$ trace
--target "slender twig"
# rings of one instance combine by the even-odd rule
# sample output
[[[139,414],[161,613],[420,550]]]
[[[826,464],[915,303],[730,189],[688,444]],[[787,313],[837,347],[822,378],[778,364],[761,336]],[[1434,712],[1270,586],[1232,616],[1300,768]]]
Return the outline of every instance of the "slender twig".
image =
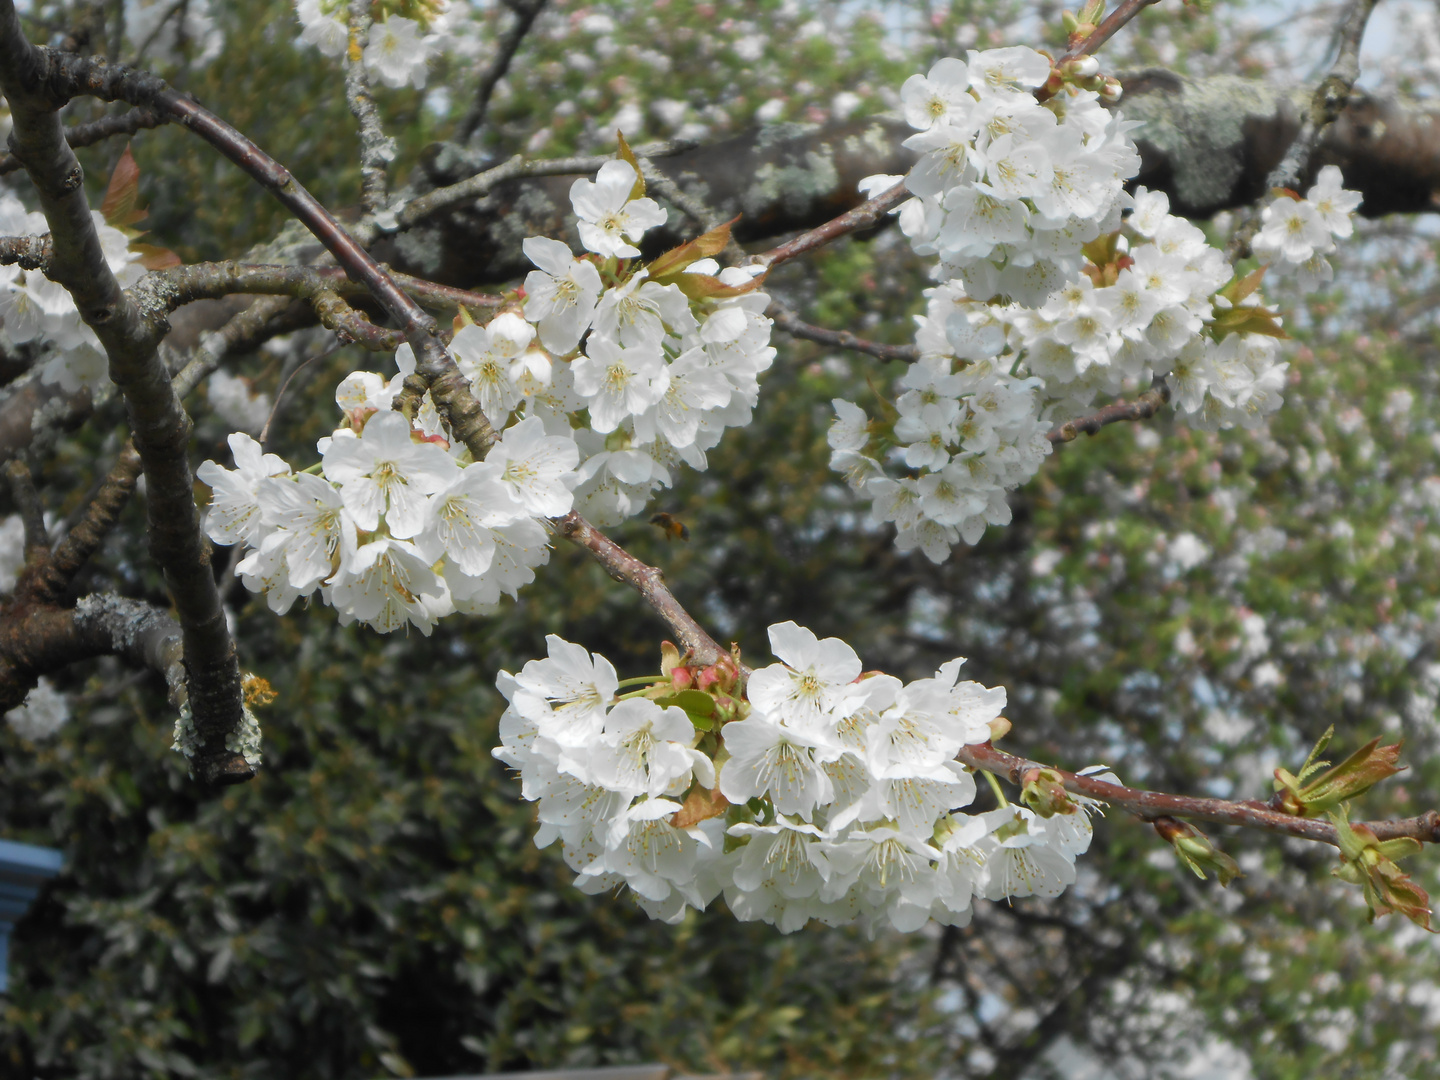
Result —
[[[499,183],[515,178],[593,173],[607,162],[614,159],[614,153],[532,161],[526,160],[523,155],[516,155],[505,162],[457,183],[433,190],[413,200],[396,215],[397,226],[401,229],[409,228],[431,215],[459,203],[480,199]],[[635,148],[636,155],[652,158],[670,156],[693,148],[697,141],[676,139]]]
[[[91,145],[117,135],[132,135],[143,129],[152,129],[168,123],[167,119],[148,109],[136,108],[117,115],[103,117],[99,119],[67,128],[64,133],[67,143],[73,148],[80,148]],[[7,153],[0,156],[0,176],[19,170],[23,167],[16,156]]]
[[[254,774],[242,755],[226,747],[227,739],[241,728],[244,718],[238,662],[209,563],[209,548],[201,535],[187,451],[192,427],[158,352],[160,329],[122,291],[106,259],[84,190],[82,169],[65,139],[58,112],[68,98],[54,79],[67,65],[62,55],[32,46],[25,36],[12,0],[0,0],[0,85],[10,106],[14,125],[9,143],[31,178],[52,234],[51,275],[72,295],[82,319],[99,337],[109,360],[111,378],[124,395],[147,480],[150,549],[163,572],[183,630],[189,701],[200,744],[194,759],[196,771],[205,782],[236,782]],[[111,71],[94,59],[69,57],[93,73]],[[138,100],[131,104],[154,107],[156,101]]]
[[[629,585],[637,591],[675,634],[682,649],[691,653],[698,664],[709,664],[729,654],[717,644],[675,598],[664,583],[662,572],[631,555],[574,511],[553,522],[560,534],[588,551],[613,579]]]
[[[6,474],[12,497],[22,522],[27,565],[35,557],[41,555],[48,556],[50,542],[44,520],[44,508],[29,468],[22,460],[14,459],[6,465]]]
[[[1089,36],[1065,53],[1057,64],[1091,54],[1097,50],[1147,7],[1159,0],[1124,0],[1119,6],[1101,21]]]
[[[777,328],[794,337],[867,354],[886,361],[899,360],[912,363],[921,356],[916,345],[893,345],[861,339],[849,331],[834,331],[801,321],[791,310],[776,302],[766,312]]]
[[[111,531],[135,489],[142,470],[141,458],[132,441],[127,441],[118,458],[94,497],[86,507],[80,521],[69,531],[41,570],[29,577],[24,589],[17,589],[16,601],[40,604],[57,602],[83,566],[100,546]]]
[[[370,0],[350,0],[348,12],[349,17],[350,51],[347,55],[345,73],[345,89],[347,103],[358,124],[361,144],[360,159],[362,202],[365,214],[372,217],[384,207],[387,197],[387,164],[395,156],[394,141],[385,135],[377,107],[372,95],[363,57],[372,24]]]
[[[750,257],[750,264],[772,268],[781,263],[824,246],[846,235],[875,225],[891,210],[905,201],[909,194],[905,184],[901,182],[879,195],[813,229],[809,230],[770,250]]]
[[[1281,161],[1267,177],[1266,191],[1278,188],[1295,189],[1304,181],[1315,153],[1326,132],[1348,105],[1354,85],[1360,75],[1359,48],[1368,22],[1378,0],[1354,0],[1345,10],[1336,28],[1337,56],[1328,74],[1316,87],[1300,128]],[[1226,254],[1231,262],[1249,255],[1252,242],[1261,227],[1261,209],[1255,206],[1232,235],[1227,245]]]
[[[17,264],[26,271],[40,270],[43,274],[48,269],[53,249],[49,233],[41,236],[0,237],[0,264],[6,265]]]
[[[1048,432],[1049,442],[1057,445],[1073,441],[1081,434],[1094,435],[1102,428],[1113,423],[1149,419],[1168,403],[1171,395],[1168,385],[1161,379],[1157,378],[1151,388],[1131,402],[1118,401],[1105,406],[1090,414],[1066,422]]]
[[[514,18],[498,42],[496,55],[480,77],[474,102],[457,129],[456,141],[468,142],[484,124],[494,90],[507,73],[519,48],[547,0],[523,0],[509,6]]]
[[[1116,785],[1049,766],[996,749],[990,744],[963,746],[957,758],[964,764],[999,775],[1019,786],[1030,769],[1047,769],[1058,773],[1067,791],[1116,805],[1147,821],[1166,816],[1200,820],[1295,836],[1338,846],[1335,827],[1327,821],[1293,816],[1272,809],[1258,800],[1242,801],[1174,795]],[[1381,840],[1408,837],[1440,844],[1440,812],[1432,810],[1413,818],[1366,823]]]
[[[268,448],[271,429],[280,413],[286,393],[292,382],[301,371],[318,361],[327,359],[335,354],[342,346],[336,343],[308,357],[295,366],[285,378],[276,391],[274,403],[270,413],[258,437],[258,441],[264,446]]]

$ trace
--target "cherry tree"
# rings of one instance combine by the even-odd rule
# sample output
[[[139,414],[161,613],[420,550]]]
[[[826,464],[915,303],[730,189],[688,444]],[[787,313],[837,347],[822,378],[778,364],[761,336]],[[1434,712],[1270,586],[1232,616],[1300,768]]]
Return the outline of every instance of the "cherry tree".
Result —
[[[1284,406],[1292,315],[1264,299],[1267,284],[1325,287],[1357,210],[1406,209],[1404,183],[1373,172],[1414,117],[1392,117],[1357,137],[1359,45],[1374,4],[1356,0],[1337,20],[1335,63],[1307,96],[1283,142],[1257,150],[1233,133],[1248,179],[1199,199],[1183,148],[1139,145],[1127,81],[1107,69],[1104,48],[1148,3],[1091,4],[1063,17],[1064,48],[1040,51],[1021,39],[955,52],[896,86],[889,144],[850,146],[839,214],[803,209],[756,228],[769,209],[683,180],[706,151],[683,138],[631,147],[619,118],[612,152],[563,159],[524,154],[423,190],[391,184],[396,149],[371,87],[425,87],[433,66],[474,52],[477,26],[458,5],[301,2],[294,32],[331,65],[360,135],[361,209],[345,223],[224,116],[148,73],[75,50],[33,45],[9,0],[0,6],[0,85],[11,113],[10,165],[31,183],[0,195],[0,317],[10,341],[42,349],[30,429],[73,423],[110,384],[124,397],[132,441],[61,537],[22,457],[7,467],[17,513],[7,533],[16,575],[0,635],[3,705],[34,731],[65,709],[45,677],[105,654],[163,675],[175,713],[173,744],[201,786],[246,783],[265,765],[264,710],[286,707],[261,672],[242,672],[211,557],[229,546],[233,574],[281,619],[299,602],[319,602],[378,634],[430,633],[442,619],[486,618],[544,574],[553,544],[574,543],[658,617],[653,672],[622,675],[594,644],[550,636],[548,656],[495,676],[507,703],[495,752],[537,807],[537,845],[557,845],[584,893],[627,890],[648,914],[671,923],[722,898],[735,917],[795,932],[811,921],[907,931],[968,924],[978,903],[1061,894],[1090,844],[1093,813],[1131,813],[1194,874],[1230,883],[1241,868],[1200,830],[1205,823],[1238,826],[1333,847],[1336,876],[1360,889],[1371,918],[1398,912],[1429,930],[1429,897],[1398,863],[1440,838],[1440,815],[1352,822],[1348,804],[1400,770],[1400,747],[1375,740],[1323,761],[1332,734],[1246,799],[1133,787],[1103,765],[1010,754],[1006,690],[962,678],[963,656],[911,681],[870,669],[852,646],[783,619],[763,641],[721,642],[648,565],[602,531],[651,514],[658,495],[753,419],[780,332],[908,367],[869,402],[834,399],[830,463],[874,528],[893,528],[896,549],[938,564],[1011,522],[1010,493],[1045,473],[1055,446],[1166,410],[1194,430],[1263,429]],[[95,211],[72,147],[176,124],[272,195],[304,229],[235,261],[186,263],[138,238],[140,174],[127,153]],[[225,381],[225,358],[313,322],[378,359],[333,387],[334,430],[301,462],[271,452],[268,419],[228,437],[229,460],[192,462],[187,397],[208,378],[209,400],[255,411],[249,388]],[[858,232],[897,229],[931,273],[911,344],[892,344],[805,322],[768,290],[772,273]],[[165,577],[170,610],[113,592],[66,598],[143,480],[150,552]],[[536,231],[455,283],[456,236],[441,237],[419,258],[405,251],[441,215],[547,177],[563,191],[563,209],[471,214],[467,244],[519,223]],[[542,5],[516,3],[461,132],[474,133]],[[181,355],[167,342],[172,316],[190,303],[237,296],[257,297]],[[67,130],[60,111],[79,98],[122,103],[129,111]],[[1239,207],[1229,235],[1210,234],[1183,216]],[[207,40],[202,7],[153,31]]]

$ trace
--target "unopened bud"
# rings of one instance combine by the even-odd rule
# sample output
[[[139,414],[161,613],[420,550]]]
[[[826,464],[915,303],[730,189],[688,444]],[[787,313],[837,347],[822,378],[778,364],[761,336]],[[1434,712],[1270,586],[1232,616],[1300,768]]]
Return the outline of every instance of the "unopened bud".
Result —
[[[1069,61],[1064,65],[1064,72],[1068,78],[1074,79],[1078,78],[1083,79],[1092,77],[1098,74],[1100,69],[1099,61],[1093,56],[1086,55]]]
[[[1105,76],[1104,84],[1098,91],[1103,102],[1110,104],[1116,103],[1122,98],[1123,88],[1119,80],[1111,76]]]
[[[1001,716],[989,721],[988,725],[990,732],[990,739],[993,743],[1004,737],[1012,729],[1012,723],[1006,718]]]
[[[1026,771],[1022,777],[1021,801],[1040,817],[1045,818],[1076,813],[1078,807],[1064,787],[1063,778],[1057,770],[1032,768]]]
[[[1206,879],[1208,871],[1215,873],[1221,885],[1226,887],[1235,878],[1242,875],[1238,864],[1230,857],[1215,847],[1208,837],[1193,826],[1169,817],[1156,818],[1152,823],[1157,832],[1172,845],[1177,855],[1184,864],[1201,879]]]

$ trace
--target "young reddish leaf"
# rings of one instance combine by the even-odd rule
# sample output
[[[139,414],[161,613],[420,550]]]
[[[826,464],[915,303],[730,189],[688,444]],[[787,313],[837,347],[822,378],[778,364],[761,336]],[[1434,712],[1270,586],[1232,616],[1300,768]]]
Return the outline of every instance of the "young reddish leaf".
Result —
[[[680,810],[671,817],[670,824],[676,828],[686,828],[708,819],[722,815],[728,810],[730,803],[718,788],[710,792],[697,784],[691,791],[685,800]]]
[[[139,191],[139,169],[128,144],[112,173],[101,207],[101,212],[107,224],[119,229],[144,219],[148,213],[140,206]]]
[[[659,280],[682,271],[691,264],[701,259],[711,257],[721,252],[729,242],[731,226],[740,219],[738,215],[729,221],[661,255],[648,265],[651,280]]]
[[[636,180],[630,195],[630,199],[638,199],[645,195],[646,187],[642,171],[639,162],[631,148],[628,144],[622,132],[616,131],[619,147],[619,157],[631,165],[636,175]]]
[[[180,265],[184,262],[177,253],[169,249],[143,243],[133,242],[129,246],[131,251],[141,256],[140,263],[146,270],[157,270]]]
[[[679,273],[670,278],[667,283],[673,283],[691,300],[708,299],[723,299],[739,296],[754,291],[764,280],[764,275],[755,278],[743,285],[737,286],[727,286],[717,278],[709,275],[689,273]]]

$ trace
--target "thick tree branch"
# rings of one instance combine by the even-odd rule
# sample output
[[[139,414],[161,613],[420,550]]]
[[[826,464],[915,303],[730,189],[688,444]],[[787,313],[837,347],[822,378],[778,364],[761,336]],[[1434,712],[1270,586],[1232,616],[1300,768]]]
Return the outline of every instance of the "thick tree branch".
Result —
[[[177,710],[187,703],[187,683],[182,628],[162,610],[142,602],[111,595],[94,595],[82,598],[73,610],[49,606],[31,609],[22,616],[0,617],[0,712],[20,706],[40,675],[57,671],[67,665],[105,655],[116,655],[132,665],[156,671],[165,678],[170,700]]]
[[[324,290],[347,299],[370,297],[370,291],[362,284],[351,280],[342,267],[248,264],[226,261],[217,263],[196,263],[151,272],[131,290],[141,307],[150,311],[173,311],[186,304],[202,299],[214,299],[237,294],[284,295],[308,300]],[[453,312],[462,307],[475,311],[502,306],[502,297],[444,286],[402,274],[393,274],[395,281],[423,307],[434,311]]]
[[[0,0],[0,82],[11,108],[14,126],[9,143],[35,185],[52,237],[51,275],[70,292],[82,318],[99,337],[109,359],[111,377],[124,395],[148,484],[149,535],[152,553],[162,569],[184,633],[189,700],[200,742],[193,764],[204,782],[236,782],[254,775],[242,755],[226,748],[227,737],[239,731],[244,718],[239,667],[209,563],[209,548],[200,533],[187,452],[191,425],[159,356],[157,328],[123,292],[108,266],[84,191],[82,170],[63,134],[58,111],[67,98],[55,92],[53,54],[29,45],[11,0]]]
[[[1134,134],[1143,160],[1135,183],[1168,193],[1174,212],[1200,218],[1253,203],[1267,191],[1267,182],[1301,128],[1311,102],[1310,89],[1230,76],[1191,80],[1161,69],[1122,74],[1126,93],[1119,106],[1126,118],[1145,122]],[[899,145],[913,131],[898,118],[874,117],[825,126],[771,125],[655,161],[658,171],[726,219],[742,214],[733,234],[747,246],[820,225],[862,203],[856,184],[871,173],[907,173],[915,156]],[[401,233],[380,240],[373,250],[392,265],[428,279],[466,288],[517,279],[531,269],[519,246],[526,235],[549,235],[579,245],[568,196],[571,177],[599,166],[600,157],[564,176],[523,175],[526,165],[520,158],[476,176],[466,153],[449,143],[432,147],[411,183],[421,194],[400,217]],[[1333,163],[1343,169],[1346,186],[1364,194],[1363,214],[1434,211],[1440,198],[1440,106],[1355,92],[1335,122],[1322,132],[1308,171]],[[684,222],[677,220],[647,234],[647,257],[684,241]],[[422,202],[445,190],[438,202]]]

